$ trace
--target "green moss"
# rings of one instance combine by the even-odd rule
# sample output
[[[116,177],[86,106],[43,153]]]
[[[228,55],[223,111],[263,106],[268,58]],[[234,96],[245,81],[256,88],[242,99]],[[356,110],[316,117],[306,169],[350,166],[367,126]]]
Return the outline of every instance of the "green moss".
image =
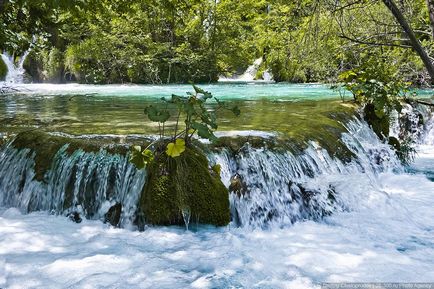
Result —
[[[45,65],[44,65],[47,81],[51,82],[58,83],[62,81],[62,76],[64,69],[64,58],[63,54],[60,50],[56,48],[52,48],[49,53],[45,54],[44,61]]]
[[[34,51],[31,51],[26,58],[23,64],[23,67],[27,73],[30,77],[32,82],[42,82],[44,78],[43,73],[44,66],[43,63],[42,56]]]
[[[0,81],[4,81],[8,72],[8,69],[2,58],[0,58]]]
[[[157,154],[154,160],[148,167],[148,179],[142,195],[140,207],[145,217],[147,223],[155,225],[183,225],[184,221],[182,215],[182,210],[189,210],[191,214],[191,222],[211,224],[221,226],[228,224],[230,219],[228,191],[221,181],[218,175],[212,171],[204,154],[196,148],[188,147],[178,158],[170,158],[163,152]]]

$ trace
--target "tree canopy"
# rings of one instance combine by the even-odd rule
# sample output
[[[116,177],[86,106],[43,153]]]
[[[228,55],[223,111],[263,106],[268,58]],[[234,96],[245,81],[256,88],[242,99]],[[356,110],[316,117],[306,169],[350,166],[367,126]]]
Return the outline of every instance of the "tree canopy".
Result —
[[[431,82],[429,75],[433,43],[434,6],[431,0],[304,0],[298,1],[266,0],[170,0],[164,1],[142,0],[98,0],[2,0],[0,4],[0,48],[18,57],[31,46],[31,52],[24,65],[34,81],[65,81],[74,80],[85,83],[162,83],[213,82],[221,75],[230,76],[242,72],[256,59],[262,59],[257,75],[260,79],[264,71],[271,71],[276,81],[304,82],[335,81],[339,73],[375,59],[396,68],[396,73],[415,84],[425,84]],[[404,20],[411,32],[407,31],[400,20]],[[397,18],[397,10],[402,16]]]

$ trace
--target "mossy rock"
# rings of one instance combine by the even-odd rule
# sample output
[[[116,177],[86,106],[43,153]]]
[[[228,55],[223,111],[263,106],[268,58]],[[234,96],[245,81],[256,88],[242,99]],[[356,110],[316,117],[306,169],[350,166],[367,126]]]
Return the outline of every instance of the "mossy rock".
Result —
[[[157,153],[155,159],[149,165],[147,169],[148,175],[147,182],[144,188],[140,204],[140,215],[144,215],[146,223],[154,225],[184,225],[184,220],[182,214],[183,209],[190,212],[190,223],[197,223],[210,224],[218,226],[223,226],[228,224],[230,220],[229,197],[228,191],[221,181],[219,176],[209,167],[208,161],[204,154],[196,147],[187,147],[185,151],[179,157],[173,158],[167,156],[164,151]]]
[[[4,81],[8,72],[8,70],[7,66],[4,62],[2,58],[0,58],[0,81]]]
[[[367,104],[364,109],[364,117],[365,119],[379,138],[382,139],[389,136],[389,130],[390,124],[389,117],[385,116],[381,118],[376,115],[374,105],[370,104]]]
[[[26,58],[23,64],[23,67],[30,78],[30,81],[33,82],[38,83],[43,81],[44,77],[43,73],[44,67],[43,62],[41,56],[34,51],[31,51]]]

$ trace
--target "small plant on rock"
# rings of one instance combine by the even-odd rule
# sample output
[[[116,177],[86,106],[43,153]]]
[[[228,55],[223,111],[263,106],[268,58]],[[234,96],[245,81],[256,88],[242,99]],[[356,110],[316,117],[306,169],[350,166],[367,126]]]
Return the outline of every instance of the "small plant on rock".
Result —
[[[226,103],[212,96],[211,93],[193,85],[194,92],[187,92],[187,96],[181,96],[173,94],[170,99],[162,98],[161,103],[150,105],[144,109],[144,112],[151,121],[158,123],[159,133],[159,137],[157,141],[152,143],[147,147],[143,149],[139,146],[134,146],[131,155],[131,161],[139,168],[144,168],[147,164],[153,160],[154,153],[149,149],[156,143],[164,143],[165,147],[165,153],[169,156],[175,158],[181,155],[185,150],[186,146],[191,146],[193,137],[197,135],[212,142],[218,140],[214,133],[218,127],[216,114],[219,110],[224,109],[232,111],[235,116],[240,116],[240,109],[236,106],[230,106]],[[168,129],[167,122],[173,117],[175,125]],[[213,99],[214,103],[213,109],[205,105]]]
[[[160,103],[146,107],[144,112],[151,121],[158,123],[159,133],[159,138],[145,148],[138,146],[133,147],[130,160],[139,168],[147,168],[147,178],[140,201],[139,215],[144,217],[136,221],[140,229],[144,224],[163,225],[180,225],[184,223],[187,229],[189,222],[199,222],[220,226],[225,225],[230,221],[229,198],[227,189],[220,180],[220,165],[210,166],[205,154],[194,144],[193,139],[195,135],[213,142],[217,139],[214,133],[218,127],[216,113],[221,109],[231,110],[236,115],[241,114],[237,106],[229,106],[225,103],[215,98],[208,92],[194,85],[194,92],[184,96],[172,95],[170,99],[162,98]],[[214,100],[213,106],[206,105],[210,100]]]

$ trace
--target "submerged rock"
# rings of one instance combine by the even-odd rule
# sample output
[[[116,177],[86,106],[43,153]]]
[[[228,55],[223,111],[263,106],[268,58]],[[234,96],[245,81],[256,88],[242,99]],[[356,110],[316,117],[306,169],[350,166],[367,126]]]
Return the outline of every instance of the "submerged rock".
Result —
[[[114,154],[119,153],[125,155],[127,151],[126,146],[107,146],[102,140],[86,139],[74,138],[51,134],[37,130],[32,130],[19,133],[12,142],[12,146],[18,149],[28,149],[31,154],[34,154],[35,166],[35,179],[39,181],[44,181],[44,177],[46,173],[51,167],[56,153],[65,145],[69,145],[65,152],[70,155],[77,150],[81,150],[85,152],[98,152],[103,149],[110,153]]]
[[[385,139],[383,138],[389,136],[390,122],[389,117],[385,116],[379,118],[375,112],[375,108],[373,104],[367,104],[364,108],[364,118],[368,123],[377,136],[381,139]]]
[[[144,216],[145,222],[154,225],[184,225],[184,220],[182,212],[189,211],[190,222],[209,224],[220,226],[228,224],[230,220],[229,199],[229,194],[227,189],[216,174],[211,174],[207,157],[197,148],[187,147],[185,151],[178,157],[174,158],[169,157],[163,152],[157,154],[153,162],[150,163],[147,169],[148,176],[141,200],[138,215]],[[142,222],[138,227],[144,227]]]

